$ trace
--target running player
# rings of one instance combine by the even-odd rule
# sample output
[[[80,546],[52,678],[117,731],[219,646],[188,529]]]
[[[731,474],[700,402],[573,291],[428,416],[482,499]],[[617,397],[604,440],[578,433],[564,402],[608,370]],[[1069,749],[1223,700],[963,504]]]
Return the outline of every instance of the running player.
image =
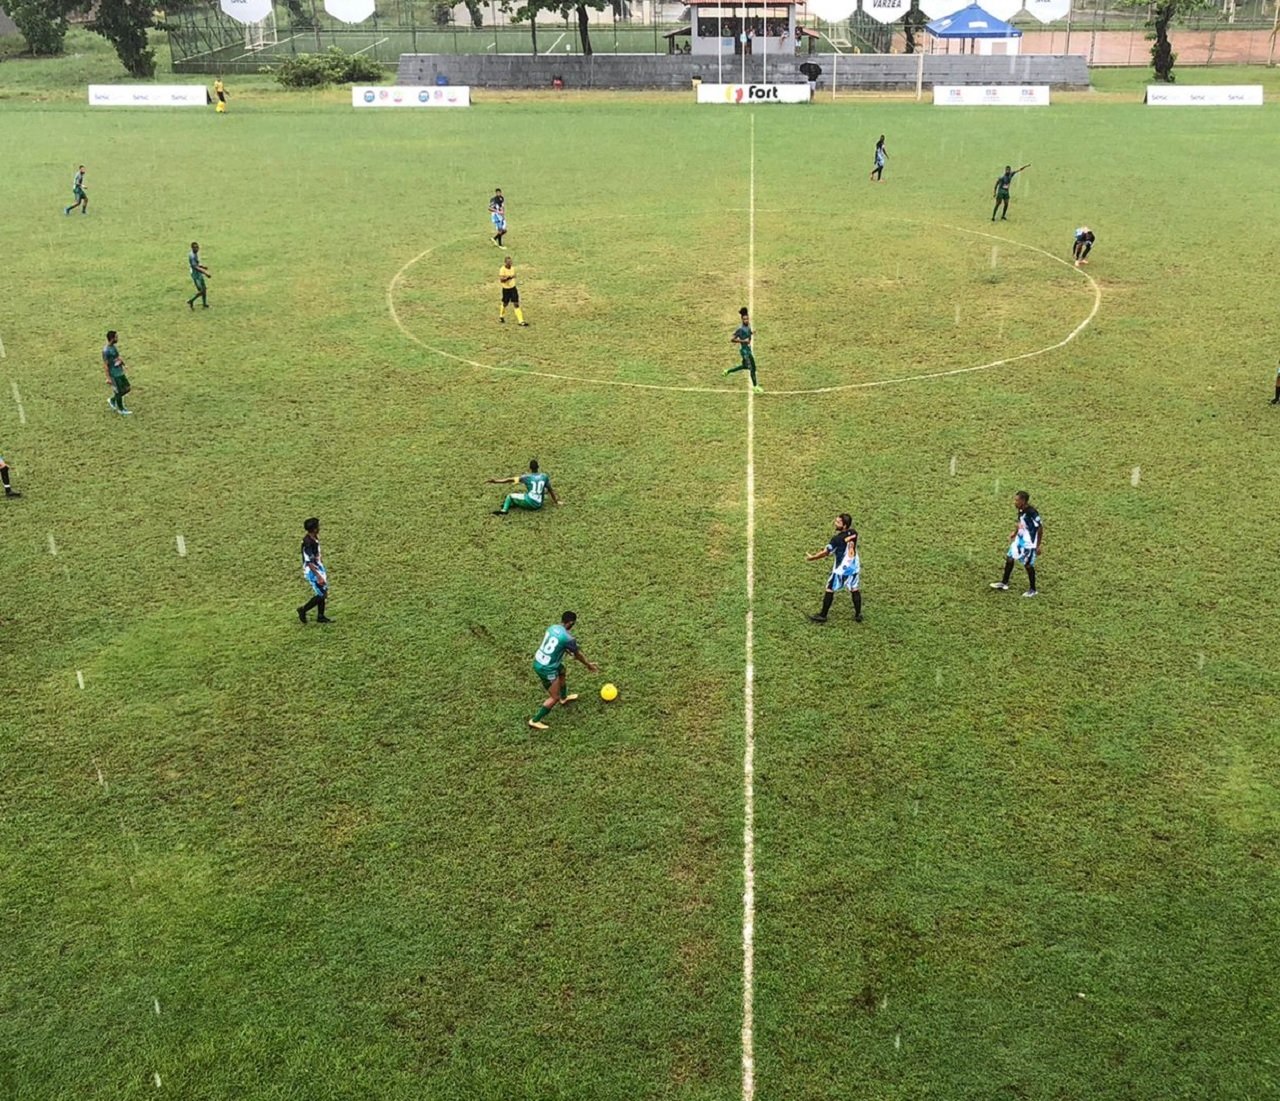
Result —
[[[500,323],[505,323],[505,313],[508,305],[512,306],[519,326],[526,326],[520,305],[516,270],[513,266],[512,256],[508,255],[500,269],[499,278],[501,293],[501,301],[499,317]]]
[[[5,462],[2,456],[0,459],[0,481],[3,485],[5,498],[21,498],[21,493],[14,489],[11,484],[10,468]]]
[[[496,188],[495,193],[490,200],[488,209],[491,215],[491,221],[495,231],[492,240],[496,247],[503,248],[503,236],[507,233],[505,214],[505,202],[501,188]]]
[[[885,147],[885,135],[881,134],[875,147],[874,156],[874,168],[870,174],[869,179],[879,182],[882,178],[882,174],[887,154]]]
[[[64,215],[68,215],[79,206],[82,214],[87,214],[87,207],[88,203],[87,194],[84,188],[85,166],[81,164],[73,180],[73,197],[75,201],[72,205],[64,208]]]
[[[806,561],[815,561],[832,556],[835,561],[824,594],[822,608],[819,614],[809,616],[813,623],[825,623],[836,592],[843,590],[851,593],[855,622],[862,622],[862,599],[860,589],[860,560],[858,548],[858,534],[849,514],[841,514],[834,518],[835,531],[829,543],[822,550],[806,555]]]
[[[1026,164],[1015,170],[1006,164],[1004,172],[995,182],[994,191],[995,204],[991,220],[995,221],[997,212],[1001,211],[1002,206],[1001,220],[1007,220],[1007,214],[1010,195],[1010,188],[1013,178],[1019,173],[1029,168],[1031,164]]]
[[[544,496],[549,494],[554,503],[558,506],[562,504],[551,485],[549,476],[539,472],[539,465],[537,459],[531,459],[529,465],[529,473],[508,478],[487,480],[486,484],[505,484],[520,485],[524,487],[524,492],[508,494],[499,510],[494,510],[493,515],[505,516],[512,507],[529,510],[540,510],[543,504]]]
[[[203,308],[208,308],[206,283],[205,282],[206,277],[211,277],[209,271],[200,261],[198,243],[193,241],[188,258],[191,278],[197,291],[187,302],[189,309],[194,310],[194,302],[198,297],[202,302]]]
[[[316,622],[322,624],[334,622],[324,614],[328,592],[327,571],[323,564],[319,540],[320,524],[319,518],[313,517],[304,521],[304,538],[301,545],[303,576],[313,591],[313,597],[305,604],[297,608],[298,617],[303,624],[307,623],[307,613],[313,608],[317,609]]]
[[[547,730],[548,726],[543,721],[555,705],[569,703],[578,699],[577,693],[565,694],[566,676],[563,662],[565,653],[570,654],[593,673],[598,671],[598,666],[587,660],[581,652],[576,639],[571,632],[576,622],[576,612],[565,611],[560,622],[547,628],[542,641],[533,659],[533,670],[549,693],[536,713],[527,723],[530,728],[541,731]]]
[[[748,371],[753,391],[758,394],[764,391],[757,383],[757,369],[753,354],[752,343],[754,332],[751,326],[747,307],[740,308],[740,325],[730,340],[739,346],[742,360],[739,365],[727,369],[722,373],[726,376],[744,370]]]
[[[1073,252],[1074,266],[1078,267],[1088,263],[1088,257],[1095,241],[1095,235],[1088,226],[1077,227],[1074,235]]]
[[[1026,567],[1029,587],[1023,597],[1037,597],[1035,564],[1042,542],[1043,522],[1037,510],[1030,504],[1028,494],[1023,490],[1015,494],[1014,502],[1018,512],[1017,526],[1011,534],[1002,580],[990,584],[993,589],[1007,591],[1012,572],[1018,562]]]
[[[131,415],[131,411],[124,407],[124,396],[131,391],[131,385],[125,373],[125,365],[120,356],[117,345],[118,333],[113,330],[106,333],[107,342],[102,351],[102,357],[107,378],[114,390],[109,400],[109,406],[118,413],[124,415]]]

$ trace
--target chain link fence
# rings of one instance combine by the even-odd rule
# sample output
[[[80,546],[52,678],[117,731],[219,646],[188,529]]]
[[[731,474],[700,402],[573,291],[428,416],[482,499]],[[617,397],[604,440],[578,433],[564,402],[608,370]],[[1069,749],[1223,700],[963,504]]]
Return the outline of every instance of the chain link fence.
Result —
[[[333,46],[393,67],[402,53],[455,54],[482,53],[559,55],[587,53],[577,19],[567,7],[563,19],[547,15],[535,24],[516,23],[498,3],[454,7],[428,0],[382,0],[373,17],[355,26],[335,21],[323,9],[322,0],[280,0],[267,22],[247,28],[223,13],[215,0],[196,0],[165,12],[175,71],[189,73],[259,72],[286,57],[323,52]],[[1068,20],[1044,26],[1023,12],[1012,21],[1024,32],[1021,53],[1078,54],[1094,65],[1148,65],[1147,10],[1121,6],[1113,0],[1078,1]],[[1180,65],[1274,63],[1276,0],[1225,0],[1221,8],[1199,13],[1176,26],[1171,34]],[[590,12],[588,39],[593,53],[650,54],[681,52],[690,16],[682,5],[618,0],[616,8]],[[813,47],[817,52],[872,53],[908,52],[902,25],[884,27],[860,12],[836,24],[808,18],[804,24],[817,34]],[[930,39],[919,33],[920,48],[931,49]]]

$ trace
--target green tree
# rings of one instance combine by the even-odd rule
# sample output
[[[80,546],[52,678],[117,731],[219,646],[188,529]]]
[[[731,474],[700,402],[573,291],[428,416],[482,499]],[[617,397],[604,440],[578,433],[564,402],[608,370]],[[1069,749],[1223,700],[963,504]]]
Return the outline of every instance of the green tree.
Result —
[[[151,0],[98,0],[95,18],[89,25],[91,29],[112,43],[125,69],[135,77],[148,78],[154,75],[155,69],[154,51],[148,47],[148,29],[153,25],[154,17]]]
[[[64,40],[68,27],[67,16],[80,5],[74,0],[7,0],[6,8],[26,42],[30,53],[39,56],[60,55],[63,51]]]
[[[1217,6],[1212,0],[1156,0],[1150,4],[1145,0],[1132,0],[1124,6],[1147,9],[1149,13],[1146,25],[1150,30],[1147,37],[1152,43],[1150,53],[1155,80],[1163,82],[1175,82],[1173,71],[1177,56],[1172,47],[1169,31],[1174,22],[1191,14],[1203,11],[1216,10]]]
[[[583,54],[589,56],[593,54],[593,49],[590,38],[588,9],[600,11],[610,4],[610,0],[580,0],[573,6],[577,16],[580,40]],[[614,5],[615,15],[617,14],[617,5]]]

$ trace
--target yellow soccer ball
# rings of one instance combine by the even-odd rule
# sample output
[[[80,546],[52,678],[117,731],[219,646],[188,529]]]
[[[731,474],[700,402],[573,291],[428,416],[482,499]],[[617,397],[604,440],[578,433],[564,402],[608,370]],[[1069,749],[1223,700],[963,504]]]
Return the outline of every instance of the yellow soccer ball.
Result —
[[[618,695],[618,690],[616,686],[610,682],[601,687],[600,693],[601,698],[606,701],[612,701],[616,699]]]

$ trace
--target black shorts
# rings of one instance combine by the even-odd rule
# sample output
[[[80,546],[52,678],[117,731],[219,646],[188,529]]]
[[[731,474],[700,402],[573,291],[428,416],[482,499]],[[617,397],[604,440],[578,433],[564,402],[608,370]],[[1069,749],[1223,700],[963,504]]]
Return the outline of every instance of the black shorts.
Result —
[[[502,288],[502,306],[510,305],[519,307],[519,293],[517,287]]]

